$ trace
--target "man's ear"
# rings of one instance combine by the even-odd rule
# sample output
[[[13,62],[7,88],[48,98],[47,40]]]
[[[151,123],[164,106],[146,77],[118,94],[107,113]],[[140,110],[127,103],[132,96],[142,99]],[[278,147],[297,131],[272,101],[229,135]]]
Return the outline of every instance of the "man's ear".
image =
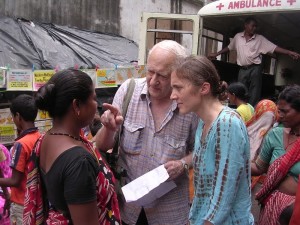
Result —
[[[20,120],[21,116],[17,111],[14,117],[16,118],[14,119]]]
[[[16,122],[21,123],[23,120],[24,122],[23,118],[20,113],[16,112],[15,116],[13,117],[15,117],[15,121],[18,121]]]

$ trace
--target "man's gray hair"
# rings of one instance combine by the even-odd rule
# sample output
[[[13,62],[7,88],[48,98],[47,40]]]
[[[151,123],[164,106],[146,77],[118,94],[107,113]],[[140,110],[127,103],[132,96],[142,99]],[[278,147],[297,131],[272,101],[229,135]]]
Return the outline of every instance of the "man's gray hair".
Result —
[[[176,69],[184,59],[188,56],[186,48],[181,45],[177,42],[172,40],[163,40],[152,47],[149,52],[148,56],[148,58],[152,51],[158,48],[168,51],[174,54],[176,58],[175,57],[175,61],[172,67],[173,67],[172,70]]]

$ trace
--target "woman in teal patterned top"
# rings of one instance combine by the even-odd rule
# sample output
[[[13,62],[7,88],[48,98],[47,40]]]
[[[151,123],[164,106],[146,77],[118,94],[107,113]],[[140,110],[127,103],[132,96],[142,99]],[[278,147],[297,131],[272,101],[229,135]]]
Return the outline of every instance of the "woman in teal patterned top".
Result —
[[[214,66],[206,57],[196,56],[191,56],[186,58],[179,68],[171,74],[171,83],[173,90],[171,97],[177,101],[180,114],[181,113],[195,112],[201,119],[198,125],[195,140],[195,146],[193,158],[195,195],[190,212],[190,224],[201,225],[249,225],[253,224],[253,217],[250,211],[251,207],[250,190],[250,155],[249,142],[245,125],[236,112],[229,108],[224,106],[219,102],[218,97],[221,89],[219,76]]]

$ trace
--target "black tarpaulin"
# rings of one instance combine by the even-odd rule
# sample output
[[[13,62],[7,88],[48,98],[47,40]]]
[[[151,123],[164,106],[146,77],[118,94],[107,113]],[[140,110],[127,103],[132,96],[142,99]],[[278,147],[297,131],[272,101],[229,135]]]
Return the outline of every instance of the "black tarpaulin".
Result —
[[[117,65],[121,65],[128,64],[132,61],[136,61],[138,57],[138,48],[137,44],[130,40],[120,36],[76,29],[65,26],[60,26],[49,23],[32,22],[24,19],[16,19],[5,17],[0,17],[0,66],[7,66],[20,69],[30,68],[34,65],[35,69],[63,69],[72,67],[85,68],[95,68],[96,66],[102,68],[113,68]]]

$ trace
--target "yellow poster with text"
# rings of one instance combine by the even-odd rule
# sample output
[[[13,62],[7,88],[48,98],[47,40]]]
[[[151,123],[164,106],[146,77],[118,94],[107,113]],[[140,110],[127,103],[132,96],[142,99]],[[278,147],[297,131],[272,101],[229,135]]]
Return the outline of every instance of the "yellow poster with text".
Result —
[[[36,91],[41,87],[48,81],[49,81],[51,77],[55,74],[55,71],[53,70],[36,70],[35,72],[34,70],[33,87],[34,91]]]
[[[33,74],[32,70],[24,69],[12,69],[7,72],[7,90],[11,90],[28,91],[32,91],[32,86]]]

